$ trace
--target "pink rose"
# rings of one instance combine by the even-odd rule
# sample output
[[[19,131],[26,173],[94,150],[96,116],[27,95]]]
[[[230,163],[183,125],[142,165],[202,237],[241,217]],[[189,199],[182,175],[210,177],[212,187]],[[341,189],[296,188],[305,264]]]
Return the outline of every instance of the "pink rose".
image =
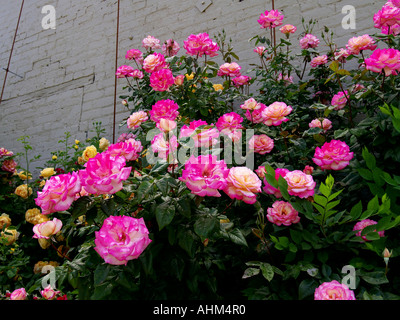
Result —
[[[310,63],[311,67],[315,67],[326,64],[328,62],[328,58],[327,55],[321,55],[323,56],[318,56],[313,58]]]
[[[300,45],[302,49],[316,48],[318,46],[320,42],[318,38],[311,34],[306,34],[300,41]]]
[[[265,178],[264,176],[263,179],[264,185],[263,190],[265,193],[274,195],[276,198],[280,198],[283,196],[282,195],[279,189],[276,188],[269,184]],[[275,178],[278,182],[280,176],[282,176],[284,178],[289,171],[288,169],[282,168],[279,168],[275,169]]]
[[[253,123],[263,123],[264,121],[263,113],[267,106],[261,103],[258,104],[259,108],[260,109],[256,109],[252,110],[250,109],[246,110],[245,116],[247,120]]]
[[[251,78],[248,76],[241,75],[232,79],[233,85],[237,87],[244,86],[244,85],[248,85]]]
[[[289,202],[281,201],[276,201],[272,204],[272,208],[267,208],[267,219],[272,223],[278,226],[282,225],[289,226],[292,224],[298,223],[300,220],[298,213]]]
[[[259,19],[256,21],[260,24],[260,28],[264,29],[265,28],[274,28],[278,26],[282,25],[282,21],[284,17],[283,13],[282,15],[278,10],[269,10],[271,11],[266,10],[265,12],[261,14]]]
[[[149,232],[142,217],[138,219],[126,216],[110,216],[104,220],[103,224],[100,230],[95,232],[95,246],[94,250],[104,259],[106,263],[114,265],[127,265],[129,260],[137,259],[152,241],[149,237]]]
[[[243,117],[241,117],[238,113],[234,112],[230,112],[225,114],[218,118],[218,119],[215,125],[216,125],[217,129],[222,133],[227,133],[230,131],[237,129],[243,129],[243,127],[241,123],[243,122]]]
[[[139,111],[131,114],[127,121],[127,127],[130,129],[134,129],[139,128],[142,123],[148,120],[148,116],[147,112],[143,111]]]
[[[142,143],[138,140],[133,139],[129,139],[122,142],[119,142],[111,145],[102,153],[107,153],[111,156],[114,157],[118,157],[122,156],[123,157],[128,161],[133,161],[139,158],[140,156],[140,152],[142,152],[143,148]]]
[[[159,53],[154,53],[149,55],[144,59],[143,64],[143,68],[146,72],[150,73],[163,69],[165,66],[165,58],[163,54]]]
[[[314,169],[314,167],[308,165],[307,164],[303,170],[304,173],[310,175],[313,173]]]
[[[325,119],[315,119],[310,122],[309,125],[310,128],[316,128],[314,127],[320,128],[326,131],[332,128],[332,123],[329,119],[323,118]]]
[[[14,154],[13,152],[8,150],[4,148],[0,148],[0,158],[5,157],[13,156]]]
[[[357,37],[352,37],[348,42],[346,46],[347,49],[349,54],[358,55],[361,51],[366,50],[375,50],[377,46],[373,38],[367,34]]]
[[[250,150],[254,150],[255,153],[258,153],[263,155],[271,152],[274,146],[274,140],[269,137],[265,134],[260,134],[262,135],[253,135],[249,142],[249,146]]]
[[[183,85],[185,77],[184,75],[179,75],[175,77],[174,80],[174,84],[178,86],[179,86]]]
[[[335,110],[339,110],[343,109],[346,106],[347,102],[347,98],[345,97],[349,97],[349,94],[347,90],[343,91],[345,92],[341,91],[334,95],[331,101],[331,105],[333,106]]]
[[[266,171],[265,166],[261,166],[261,164],[255,171],[256,173],[260,179],[264,179]]]
[[[366,237],[365,235],[361,236],[363,229],[368,226],[377,224],[377,222],[373,220],[369,219],[365,219],[363,220],[358,222],[354,225],[353,230],[354,231],[358,231],[356,234],[356,236],[360,237],[365,241],[369,241]],[[380,237],[384,237],[384,231],[379,231],[378,233]],[[376,230],[375,231],[376,233]]]
[[[125,167],[126,163],[126,159],[122,156],[114,157],[107,152],[105,152],[96,154],[96,156],[88,160],[85,165],[86,169],[79,172],[82,183],[88,193],[96,195],[105,194],[113,194],[119,191],[123,188],[123,181],[128,179],[132,168],[130,167]]]
[[[27,296],[27,294],[25,288],[21,288],[13,291],[10,296],[10,300],[25,300]]]
[[[289,171],[284,177],[288,185],[288,190],[289,195],[297,196],[301,198],[306,198],[314,195],[314,190],[316,183],[311,175],[306,174],[298,169],[293,171]]]
[[[56,298],[57,294],[61,293],[59,292],[61,291],[57,291],[52,288],[51,285],[48,285],[45,289],[40,291],[43,298],[45,298],[47,300],[52,300]]]
[[[285,117],[290,114],[292,110],[292,106],[288,106],[283,102],[275,102],[273,103],[263,110],[262,115],[263,119],[263,123],[268,126],[278,126],[283,122],[287,122],[289,119]]]
[[[155,122],[159,122],[162,118],[174,121],[177,117],[179,114],[178,110],[179,108],[178,104],[175,103],[175,101],[168,99],[163,99],[165,100],[160,100],[155,103],[152,107],[152,109],[150,113],[151,120]]]
[[[157,124],[156,122],[156,127],[165,133],[169,132],[173,130],[177,127],[177,123],[176,122],[172,120],[164,119],[162,118]]]
[[[324,170],[340,170],[346,167],[349,163],[349,162],[353,157],[353,152],[350,152],[349,146],[346,143],[339,140],[333,140],[328,143],[326,141],[322,147],[316,147],[315,154],[314,152],[313,162]]]
[[[393,75],[397,75],[397,71],[400,70],[400,51],[395,49],[390,48],[388,49],[376,49],[369,58],[365,59],[366,69],[378,73],[384,71],[385,75],[388,76]]]
[[[293,76],[283,75],[281,74],[283,73],[279,73],[277,80],[278,81],[284,81],[285,86],[289,85],[289,84],[293,83]]]
[[[225,188],[227,184],[226,179],[229,173],[229,170],[223,160],[218,161],[217,156],[207,155],[201,155],[196,158],[192,155],[185,164],[185,167],[182,171],[182,175],[179,180],[183,181],[193,194],[203,197],[207,196],[220,197],[221,195],[218,191]]]
[[[355,296],[353,291],[348,288],[345,284],[342,284],[335,280],[331,280],[333,281],[323,283],[315,290],[314,295],[314,300],[356,300]]]
[[[291,32],[292,34],[296,32],[297,28],[294,26],[290,24],[287,24],[283,26],[279,29],[283,34],[289,35]]]
[[[152,50],[159,49],[161,48],[160,44],[160,40],[152,36],[148,35],[147,37],[142,40],[142,46],[148,50]]]
[[[340,62],[343,63],[347,60],[345,59],[350,56],[350,52],[347,49],[341,48],[340,47],[339,51],[335,51],[334,54],[335,59]]]
[[[261,108],[262,104],[257,102],[254,98],[249,98],[241,105],[240,106],[241,109],[248,110],[256,110]]]
[[[133,70],[131,73],[131,77],[133,77],[135,79],[142,79],[144,76],[143,72],[137,69]]]
[[[170,161],[174,160],[175,162],[176,158],[174,155],[178,147],[178,144],[177,137],[174,135],[167,140],[164,137],[164,133],[162,132],[159,134],[154,136],[154,137],[151,142],[151,147],[154,153],[158,153],[158,157],[162,159]],[[175,157],[172,160],[171,157]]]
[[[38,196],[35,200],[36,205],[42,208],[42,214],[50,214],[59,211],[64,211],[69,209],[74,200],[75,196],[81,189],[81,182],[77,172],[72,173],[64,174],[57,175],[52,177],[46,181],[45,185],[42,190],[37,192]]]
[[[33,230],[34,234],[33,238],[40,239],[48,239],[52,236],[58,233],[61,229],[63,225],[61,220],[57,219],[58,218],[53,218],[53,220],[43,222],[43,223],[38,224],[34,225]]]
[[[143,62],[143,54],[140,50],[136,49],[131,49],[127,51],[126,56],[125,55],[126,60],[135,60],[137,63],[142,64]]]
[[[219,131],[215,128],[213,128],[211,124],[209,128],[199,129],[200,126],[209,126],[206,121],[202,121],[201,119],[190,122],[189,127],[186,125],[182,126],[180,133],[180,137],[190,137],[194,140],[194,144],[196,148],[201,147],[209,147],[218,143],[217,137],[219,139]]]
[[[122,65],[117,69],[116,74],[117,78],[122,78],[131,77],[133,76],[134,68],[130,66],[126,65]]]
[[[221,65],[218,71],[217,75],[220,76],[226,76],[233,77],[240,76],[241,74],[240,69],[241,71],[241,67],[235,62],[231,62],[233,63],[225,63]]]
[[[5,159],[1,167],[1,170],[6,171],[12,173],[14,173],[18,164],[17,163],[14,159]]]
[[[208,33],[200,33],[196,35],[191,34],[184,43],[184,48],[187,54],[194,56],[202,57],[204,55],[208,55],[211,57],[217,56],[219,48],[218,44],[210,39]]]
[[[261,56],[263,55],[266,49],[267,48],[263,46],[259,46],[257,47],[253,50],[253,51],[257,53]]]
[[[400,0],[389,0],[388,3],[393,6],[396,7],[400,7]]]
[[[169,69],[162,69],[160,70],[152,73],[150,77],[150,86],[156,91],[161,91],[159,92],[168,91],[171,86],[174,85],[174,78],[171,70]]]
[[[400,24],[395,24],[391,26],[382,26],[381,31],[382,34],[391,34],[395,36],[396,36],[400,34]]]
[[[179,43],[173,40],[173,39],[169,39],[163,44],[162,49],[164,55],[169,57],[174,56],[179,52],[180,48]]]
[[[391,26],[396,24],[400,24],[400,8],[393,6],[385,4],[378,12],[374,14],[373,20],[375,29],[376,28],[380,28],[379,29],[385,26]]]
[[[232,199],[242,200],[246,203],[250,204],[254,204],[256,201],[257,193],[261,192],[261,186],[262,182],[258,177],[253,171],[246,167],[232,167],[229,171],[226,181],[227,181],[227,185],[223,191]]]

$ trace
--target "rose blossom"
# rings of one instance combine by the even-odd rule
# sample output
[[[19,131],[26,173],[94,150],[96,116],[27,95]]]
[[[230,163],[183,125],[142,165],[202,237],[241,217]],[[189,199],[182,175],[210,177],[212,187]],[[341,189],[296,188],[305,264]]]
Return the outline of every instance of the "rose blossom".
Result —
[[[140,127],[142,123],[148,120],[148,116],[147,112],[143,111],[139,111],[131,114],[127,121],[127,127],[130,129],[135,129]]]
[[[375,13],[373,17],[374,27],[379,29],[385,26],[391,26],[396,24],[400,24],[400,8],[393,6],[385,4],[377,13]]]
[[[266,47],[262,46],[257,46],[259,47],[256,47],[253,51],[257,53],[261,56],[264,54]]]
[[[397,75],[397,71],[400,70],[400,51],[395,49],[390,48],[388,49],[376,49],[369,58],[365,59],[366,69],[374,72],[379,73],[383,70],[386,76]]]
[[[253,135],[249,142],[249,146],[250,150],[254,150],[255,153],[263,154],[270,153],[274,146],[274,140],[269,137],[265,134],[260,134],[262,135]]]
[[[345,97],[349,97],[349,94],[347,90],[343,91],[345,92],[341,91],[334,95],[331,101],[331,105],[333,106],[335,110],[339,110],[343,109],[346,106],[347,102],[347,98]]]
[[[358,231],[356,234],[356,236],[360,237],[365,241],[369,241],[366,237],[365,235],[361,235],[364,228],[368,226],[377,224],[377,222],[373,220],[369,219],[365,219],[363,220],[358,222],[354,225],[353,230],[354,231]],[[380,237],[384,237],[384,231],[379,231],[378,233]],[[376,233],[376,230],[375,231]]]
[[[118,157],[122,156],[123,157],[128,161],[133,161],[139,158],[140,154],[140,153],[143,149],[143,147],[140,141],[138,140],[132,139],[128,139],[128,140],[110,145],[103,153],[107,153],[113,157]]]
[[[262,111],[263,123],[268,126],[274,125],[272,126],[278,126],[283,122],[285,122],[289,120],[289,119],[285,117],[290,114],[292,110],[292,106],[288,106],[283,102],[274,102]]]
[[[146,248],[152,241],[149,237],[149,232],[142,217],[138,219],[126,216],[110,216],[104,220],[103,224],[99,231],[95,231],[95,246],[94,250],[103,258],[106,263],[114,265],[127,265],[129,260],[137,259]]]
[[[269,10],[271,11],[266,10],[265,12],[261,14],[259,19],[257,21],[260,25],[262,29],[267,28],[274,28],[278,26],[282,25],[282,21],[284,17],[283,13],[282,15],[278,10]]]
[[[391,26],[382,26],[381,31],[382,34],[391,34],[395,36],[396,36],[400,34],[400,24],[395,24]]]
[[[193,138],[195,147],[208,147],[217,143],[218,143],[219,132],[217,128],[213,128],[212,125],[208,125],[206,121],[200,119],[190,122],[189,127],[186,125],[182,126],[180,133],[180,138],[189,137]],[[200,126],[210,126],[210,128],[199,129]]]
[[[223,191],[232,199],[236,199],[241,200],[249,204],[254,204],[256,201],[257,193],[261,192],[261,186],[262,182],[258,177],[253,171],[246,167],[232,167],[229,171],[227,178],[227,185]]]
[[[303,170],[304,173],[307,174],[311,175],[313,173],[314,169],[314,167],[308,165],[307,164]]]
[[[274,187],[268,183],[265,177],[263,177],[263,179],[264,185],[263,190],[265,193],[274,195],[276,198],[280,198],[283,196],[282,195],[279,189]],[[275,178],[278,182],[280,176],[282,176],[284,178],[289,171],[288,169],[284,168],[279,168],[275,169]]]
[[[215,125],[220,132],[232,138],[232,137],[236,137],[235,132],[238,129],[243,129],[242,123],[243,119],[238,113],[234,112],[230,112],[223,115],[218,119]],[[241,137],[241,132],[240,135]]]
[[[319,166],[324,170],[340,170],[346,167],[349,163],[349,162],[353,157],[353,152],[350,152],[349,146],[346,143],[339,140],[333,140],[328,143],[326,141],[322,147],[316,147],[315,154],[314,152],[313,162]]]
[[[319,44],[320,43],[319,39],[315,36],[311,34],[306,34],[300,41],[300,45],[302,49],[316,48]]]
[[[173,40],[173,39],[169,39],[163,44],[162,49],[162,53],[163,51],[164,55],[169,57],[174,56],[179,52],[180,48],[179,43]]]
[[[332,128],[332,123],[329,119],[323,118],[325,119],[315,119],[310,122],[309,125],[310,128],[316,128],[314,127],[320,128],[326,131]]]
[[[136,69],[132,71],[131,76],[135,79],[142,79],[144,76],[143,72],[137,69]]]
[[[244,85],[248,85],[251,78],[249,76],[241,75],[232,79],[234,86],[239,87]]]
[[[53,220],[43,222],[39,224],[34,225],[33,230],[34,234],[33,238],[40,239],[48,239],[52,236],[58,233],[61,229],[63,225],[61,220],[57,219],[58,218],[53,218]]]
[[[314,195],[314,190],[316,183],[311,175],[306,174],[298,169],[293,171],[289,171],[283,178],[287,181],[288,187],[287,192],[291,195],[297,196],[301,198],[306,198]]]
[[[395,7],[400,7],[400,0],[389,0],[387,4],[389,4]]]
[[[225,76],[234,77],[242,75],[240,71],[241,69],[240,65],[235,62],[231,62],[233,63],[225,63],[221,65],[218,71],[217,75],[220,76]]]
[[[147,36],[147,37],[142,40],[142,47],[152,50],[159,49],[161,48],[160,44],[160,40],[150,35]]]
[[[366,50],[375,50],[377,46],[373,38],[367,34],[357,37],[352,37],[348,42],[346,46],[347,49],[350,55],[351,54],[356,55],[360,53],[361,51]]]
[[[143,54],[140,50],[136,49],[131,49],[127,51],[126,56],[125,55],[126,60],[135,60],[137,63],[142,64],[143,62]]]
[[[340,62],[344,63],[345,62],[347,57],[349,57],[350,53],[347,49],[341,48],[340,47],[339,51],[335,51],[334,54],[335,59]]]
[[[160,70],[165,67],[165,58],[163,54],[159,53],[154,53],[149,55],[144,59],[143,64],[143,68],[146,72],[151,73]]]
[[[12,173],[14,173],[18,164],[17,163],[14,159],[5,159],[1,167],[1,170],[6,171]]]
[[[264,178],[266,171],[265,166],[261,166],[261,164],[255,171],[258,176],[260,179],[264,179]]]
[[[318,56],[313,58],[310,62],[311,67],[316,67],[320,65],[326,64],[328,62],[328,58],[327,55],[321,55],[323,56]]]
[[[121,156],[115,157],[111,156],[108,152],[98,153],[94,158],[89,159],[85,165],[86,169],[78,172],[82,182],[82,186],[84,186],[87,192],[94,195],[107,194],[114,194],[122,189],[124,180],[128,179],[132,168],[130,167],[125,167],[126,163],[125,158]]]
[[[291,33],[292,33],[292,34],[296,32],[297,28],[294,26],[290,24],[287,24],[283,26],[279,29],[283,34],[288,35]]]
[[[125,141],[129,139],[134,139],[136,137],[133,133],[129,132],[131,133],[123,133],[118,137],[117,142],[120,142]]]
[[[289,85],[289,84],[293,83],[293,76],[284,75],[281,73],[279,73],[277,80],[278,81],[284,81],[285,86]]]
[[[186,186],[190,189],[192,193],[202,197],[208,196],[219,197],[222,195],[218,191],[225,188],[227,184],[226,179],[229,173],[229,170],[223,160],[218,161],[217,156],[207,155],[201,155],[196,158],[192,155],[186,163],[179,180],[185,182]]]
[[[117,78],[121,78],[132,77],[133,75],[134,68],[130,66],[126,65],[122,65],[117,69],[116,74]]]
[[[267,106],[261,103],[258,103],[258,109],[251,110],[251,109],[246,110],[245,116],[247,120],[248,120],[253,123],[262,123],[264,120],[263,113]]]
[[[14,154],[13,152],[8,150],[4,148],[0,148],[0,158],[5,157],[13,156]]]
[[[347,285],[340,283],[335,280],[331,280],[333,281],[323,283],[315,289],[314,296],[314,300],[356,300],[355,296],[353,291],[349,289]]]
[[[156,127],[162,131],[166,133],[171,131],[175,129],[177,125],[178,124],[174,121],[166,119],[161,119],[157,124],[156,122]]]
[[[217,56],[219,48],[218,44],[210,39],[208,33],[200,33],[196,35],[191,34],[184,43],[184,48],[187,54],[194,56],[202,57],[204,55],[208,55],[211,57]]]
[[[45,185],[42,190],[37,192],[38,196],[35,200],[36,205],[42,208],[42,214],[50,214],[59,211],[64,211],[69,209],[74,200],[75,196],[81,189],[81,182],[77,172],[72,172],[74,173],[62,174],[52,177],[46,181]]]
[[[60,292],[61,291],[57,291],[52,288],[51,285],[48,285],[47,287],[40,291],[41,294],[43,298],[45,298],[47,300],[53,300]]]
[[[151,147],[154,153],[158,153],[158,157],[162,159],[170,161],[170,155],[172,155],[174,161],[175,160],[176,160],[175,154],[178,147],[178,143],[177,138],[175,135],[169,137],[169,141],[164,138],[164,133],[162,132],[159,134],[155,135],[151,142]]]
[[[27,296],[27,294],[25,288],[21,288],[13,291],[10,296],[10,300],[25,300]]]
[[[179,114],[178,110],[179,108],[178,104],[176,104],[174,100],[168,99],[163,99],[165,100],[160,100],[155,103],[152,107],[152,109],[150,113],[151,120],[155,122],[159,122],[162,118],[174,121],[177,117]]]
[[[282,225],[289,226],[292,224],[298,223],[300,220],[298,213],[289,202],[281,201],[276,201],[272,204],[272,208],[267,208],[267,219],[272,223],[278,226]]]
[[[179,75],[175,77],[174,80],[174,84],[180,86],[184,83],[185,76],[183,75]]]
[[[164,91],[168,91],[171,86],[174,85],[174,78],[171,70],[169,69],[162,69],[160,70],[152,73],[150,77],[150,86],[156,91],[160,91],[160,92]]]
[[[254,98],[249,98],[241,105],[240,106],[241,109],[248,110],[256,110],[261,108],[261,104],[257,102]]]

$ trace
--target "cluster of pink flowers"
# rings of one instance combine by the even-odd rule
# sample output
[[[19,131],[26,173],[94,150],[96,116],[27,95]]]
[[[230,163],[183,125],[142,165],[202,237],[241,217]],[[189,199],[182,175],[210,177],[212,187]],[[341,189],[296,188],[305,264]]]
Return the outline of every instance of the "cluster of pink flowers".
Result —
[[[132,139],[128,139],[128,140],[110,145],[103,153],[107,153],[113,157],[124,157],[126,161],[133,161],[139,158],[141,151],[142,153],[143,147],[139,140]]]
[[[133,77],[133,74],[135,70],[132,66],[124,65],[122,65],[117,69],[116,74],[117,78],[122,78]]]
[[[180,49],[180,44],[172,39],[168,39],[163,45],[162,47],[162,51],[164,54],[164,55],[169,57],[177,55]]]
[[[173,157],[179,145],[178,142],[177,137],[174,135],[170,135],[168,139],[165,138],[163,132],[160,133],[156,135],[155,135],[151,142],[151,147],[154,153],[157,153],[158,157],[162,159],[167,160],[170,162],[175,162],[176,160],[175,158],[171,159],[169,158]]]
[[[378,73],[384,72],[386,76],[397,75],[397,73],[400,69],[400,51],[395,49],[390,48],[388,49],[376,49],[369,58],[365,59],[366,69]]]
[[[320,43],[319,39],[315,36],[311,34],[307,34],[301,39],[300,40],[300,45],[302,49],[316,48],[319,44]]]
[[[144,59],[143,58],[143,54],[140,50],[136,49],[129,49],[126,54],[125,57],[126,60],[133,60],[137,62],[137,63],[141,65],[142,64]]]
[[[146,50],[150,50],[153,51],[161,48],[160,44],[160,40],[154,37],[155,36],[148,35],[147,37],[142,40],[142,48],[143,46]]]
[[[349,289],[347,285],[342,284],[335,280],[331,280],[333,281],[323,283],[315,290],[314,295],[314,300],[356,300],[355,296],[353,291]]]
[[[378,12],[374,14],[373,20],[375,29],[376,28],[389,27],[400,24],[400,8],[394,5],[392,0],[391,2],[385,4]]]
[[[357,231],[356,234],[356,236],[361,237],[364,241],[368,241],[368,240],[365,235],[362,235],[362,232],[364,228],[369,226],[377,224],[377,222],[371,219],[365,219],[363,220],[358,222],[354,225],[353,230],[353,231]],[[379,231],[378,233],[380,237],[384,237],[385,236],[384,231]]]
[[[235,112],[231,112],[223,115],[217,120],[216,124],[215,124],[220,133],[221,133],[231,138],[233,142],[238,141],[242,135],[242,131],[239,129],[243,129],[242,123],[243,119],[240,115]]]
[[[200,33],[196,35],[195,34],[191,34],[184,43],[184,48],[187,54],[194,56],[202,57],[203,55],[207,55],[213,57],[218,55],[219,46],[216,42],[212,41],[207,33]]]
[[[314,163],[319,166],[324,170],[341,170],[347,166],[353,157],[353,152],[350,152],[350,148],[346,143],[339,140],[332,140],[329,142],[325,142],[322,147],[316,147],[313,159]]]
[[[320,128],[326,131],[332,128],[332,123],[329,119],[325,118],[321,119],[315,119],[310,122],[309,125],[310,128]]]
[[[200,120],[195,120],[189,123],[189,126],[185,125],[181,127],[180,134],[180,138],[187,137],[191,137],[194,141],[194,145],[196,148],[201,147],[209,147],[218,144],[219,133],[218,129],[211,124],[210,126],[206,121]],[[205,126],[203,129],[199,128]]]
[[[300,220],[298,213],[289,202],[281,201],[275,201],[272,205],[272,207],[267,209],[267,219],[272,223],[278,226],[282,225],[289,226],[292,224],[298,223]]]
[[[264,185],[263,190],[265,193],[273,195],[277,198],[281,198],[283,196],[282,195],[279,189],[274,187],[268,183],[266,179],[264,177],[263,179]],[[284,178],[289,171],[288,169],[284,168],[279,168],[275,169],[275,178],[278,182],[279,177],[281,176]]]
[[[267,10],[263,13],[262,13],[257,21],[260,25],[260,28],[264,29],[265,28],[274,28],[279,26],[282,25],[282,20],[283,22],[284,15],[282,14],[277,10],[271,10],[269,11]]]
[[[217,156],[207,155],[208,156],[202,155],[196,158],[192,155],[186,163],[179,180],[184,181],[186,185],[191,191],[192,193],[202,197],[207,196],[220,197],[221,195],[219,191],[224,189],[227,184],[226,180],[229,173],[229,170],[223,160],[217,160]]]
[[[141,254],[152,241],[149,237],[149,232],[142,217],[138,219],[126,216],[111,216],[104,220],[103,224],[100,230],[95,232],[95,246],[94,250],[103,258],[106,263],[114,265],[127,265],[128,261],[138,258]]]
[[[347,102],[347,97],[349,97],[349,94],[347,90],[343,91],[345,92],[341,91],[339,92],[332,97],[331,104],[334,108],[336,110],[340,110],[344,108],[346,106]]]
[[[1,168],[1,170],[6,171],[12,173],[14,173],[15,172],[18,165],[16,161],[13,159],[7,159],[3,161]]]

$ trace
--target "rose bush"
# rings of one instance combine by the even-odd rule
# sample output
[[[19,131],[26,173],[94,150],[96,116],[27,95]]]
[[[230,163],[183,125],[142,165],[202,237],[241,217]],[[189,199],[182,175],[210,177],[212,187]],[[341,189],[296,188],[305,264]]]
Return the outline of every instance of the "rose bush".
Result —
[[[151,35],[142,40],[142,50],[133,47],[126,52],[126,63],[115,71],[127,93],[120,98],[127,115],[121,125],[127,130],[113,144],[106,138],[100,123],[94,123],[94,136],[84,142],[70,142],[71,135],[66,133],[61,150],[52,153],[40,169],[41,175],[34,181],[30,169],[28,137],[21,137],[25,153],[17,155],[0,147],[0,212],[1,240],[0,291],[5,299],[294,299],[338,300],[399,299],[400,279],[395,270],[399,265],[400,177],[398,171],[400,156],[399,66],[400,38],[395,31],[399,20],[397,1],[391,0],[370,19],[378,33],[350,38],[345,48],[338,48],[333,39],[334,35],[326,27],[318,36],[313,30],[316,21],[303,22],[303,27],[284,24],[285,16],[278,10],[265,11],[259,16],[260,34],[251,38],[253,56],[258,62],[247,76],[224,31],[212,37],[207,33],[191,34],[180,44],[172,38],[162,42]],[[53,267],[57,287],[43,287],[44,265]],[[345,284],[344,266],[355,268],[353,283]],[[322,40],[328,51],[320,51]],[[293,46],[299,50],[299,56],[292,52]],[[276,36],[278,26],[282,39]]]

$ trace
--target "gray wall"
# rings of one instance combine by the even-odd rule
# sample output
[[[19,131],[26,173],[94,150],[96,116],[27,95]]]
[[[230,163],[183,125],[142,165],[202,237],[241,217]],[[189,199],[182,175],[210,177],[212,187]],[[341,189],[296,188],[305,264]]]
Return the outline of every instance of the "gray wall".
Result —
[[[24,6],[10,66],[10,70],[22,76],[22,79],[12,74],[8,74],[3,100],[0,106],[0,146],[16,152],[22,151],[22,144],[16,140],[22,135],[29,135],[34,149],[31,156],[41,154],[43,160],[36,162],[37,167],[50,158],[50,152],[60,149],[57,143],[67,130],[72,133],[72,139],[84,140],[94,121],[101,121],[107,132],[106,136],[111,142],[113,130],[115,49],[117,13],[117,1],[95,0],[26,0]],[[149,34],[163,41],[173,37],[182,47],[180,54],[184,54],[183,41],[192,33],[208,32],[211,37],[224,29],[233,42],[243,70],[249,70],[249,63],[258,63],[258,58],[253,51],[254,45],[247,40],[257,34],[268,34],[265,29],[260,29],[257,19],[266,10],[271,10],[271,1],[253,0],[214,0],[205,12],[200,12],[196,6],[202,0],[162,0],[121,0],[118,66],[125,63],[125,51],[132,48],[141,49],[141,40]],[[289,23],[297,26],[296,38],[302,31],[301,17],[319,19],[313,33],[319,37],[324,24],[335,31],[337,46],[344,46],[350,37],[375,32],[372,20],[373,14],[379,10],[385,1],[275,0],[275,7],[285,14],[284,24]],[[0,0],[0,67],[6,68],[22,0]],[[42,8],[46,5],[53,5],[57,10],[56,30],[42,28]],[[349,4],[356,8],[356,29],[343,30],[341,23],[344,16],[342,7]],[[119,132],[118,123],[128,115],[118,100],[116,119],[116,137],[126,130],[122,127]],[[4,83],[5,70],[0,69],[0,86]],[[118,81],[118,96],[122,93],[123,79]],[[321,53],[325,49],[321,40]]]

